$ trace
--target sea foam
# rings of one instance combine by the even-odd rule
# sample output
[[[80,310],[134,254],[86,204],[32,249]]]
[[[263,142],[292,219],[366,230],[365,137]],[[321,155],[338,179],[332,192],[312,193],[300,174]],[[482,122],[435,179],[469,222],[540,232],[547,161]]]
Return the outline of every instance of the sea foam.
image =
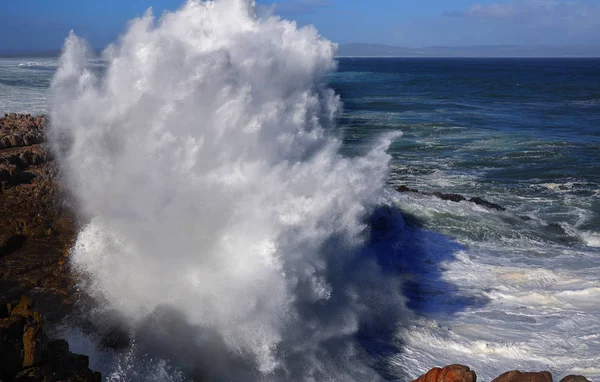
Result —
[[[364,246],[369,231],[364,219],[382,200],[389,158],[385,151],[393,136],[383,137],[366,156],[351,159],[340,156],[335,123],[341,100],[324,84],[324,76],[335,68],[335,45],[319,36],[317,30],[272,16],[256,17],[255,4],[240,0],[192,1],[156,21],[150,12],[132,21],[122,38],[103,53],[107,71],[100,77],[89,69],[90,49],[73,33],[68,37],[51,90],[52,139],[68,185],[75,198],[84,224],[72,251],[71,264],[82,273],[82,288],[95,299],[99,310],[121,317],[137,343],[127,353],[127,362],[144,354],[172,361],[174,366],[194,375],[232,380],[378,380],[356,338],[356,333],[371,319],[382,313],[392,324],[402,304],[397,279],[384,275]],[[114,369],[107,375],[125,379],[147,379],[151,377],[119,375]]]

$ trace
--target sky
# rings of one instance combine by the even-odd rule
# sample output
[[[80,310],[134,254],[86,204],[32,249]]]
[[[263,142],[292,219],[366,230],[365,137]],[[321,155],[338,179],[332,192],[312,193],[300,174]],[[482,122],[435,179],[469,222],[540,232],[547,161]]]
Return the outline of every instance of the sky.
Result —
[[[600,40],[600,0],[256,0],[260,13],[272,12],[284,18],[296,20],[300,25],[314,25],[324,37],[338,43],[376,43],[408,47],[494,45],[575,45],[598,44]],[[58,50],[71,29],[88,40],[93,46],[99,49],[114,41],[127,25],[127,21],[144,13],[150,6],[158,17],[165,11],[177,9],[184,1],[177,0],[0,0],[0,52]]]

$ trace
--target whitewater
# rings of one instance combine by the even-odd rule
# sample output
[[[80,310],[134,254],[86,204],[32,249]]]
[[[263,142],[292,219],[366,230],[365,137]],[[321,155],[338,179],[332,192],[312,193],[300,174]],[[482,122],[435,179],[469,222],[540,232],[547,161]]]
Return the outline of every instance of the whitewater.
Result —
[[[257,14],[254,3],[240,0],[191,1],[178,10],[154,17],[151,11],[130,22],[125,33],[98,57],[74,32],[67,38],[61,59],[0,59],[0,111],[51,114],[51,141],[82,224],[69,261],[79,277],[82,302],[56,334],[68,338],[73,351],[90,355],[91,367],[111,381],[251,380],[274,381],[294,380],[319,381],[410,380],[433,367],[462,362],[477,371],[479,380],[488,381],[508,370],[550,370],[558,380],[567,374],[582,374],[593,380],[600,378],[600,290],[599,173],[595,73],[586,62],[447,60],[335,59],[336,46],[314,30],[269,14]],[[498,212],[467,202],[456,203],[421,194],[395,192],[397,186],[483,197],[507,208]]]
[[[313,27],[298,28],[294,23],[274,17],[256,18],[254,4],[239,0],[208,2],[190,1],[181,9],[155,20],[150,12],[133,22],[120,41],[106,50],[104,59],[109,63],[101,79],[87,68],[89,49],[74,33],[68,38],[52,86],[51,120],[56,151],[85,223],[73,248],[72,265],[82,273],[82,288],[97,301],[97,308],[120,317],[140,351],[130,356],[137,360],[148,353],[164,357],[187,375],[218,380],[369,380],[377,378],[356,335],[384,315],[394,319],[402,308],[399,279],[385,275],[364,243],[370,234],[365,219],[383,200],[389,157],[384,150],[398,133],[381,137],[368,155],[351,160],[338,154],[341,142],[329,133],[339,112],[339,97],[325,86],[324,75],[335,69],[333,44],[320,38]],[[108,371],[109,379],[129,378],[128,373],[141,373],[142,361],[132,363],[132,371]],[[162,379],[153,375],[136,376],[137,380]]]

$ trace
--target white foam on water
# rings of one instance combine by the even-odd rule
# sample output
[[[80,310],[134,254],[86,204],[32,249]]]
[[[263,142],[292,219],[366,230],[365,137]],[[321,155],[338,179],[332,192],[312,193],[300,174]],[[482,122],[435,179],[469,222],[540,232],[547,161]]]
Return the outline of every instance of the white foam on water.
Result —
[[[600,282],[597,277],[600,267],[600,258],[596,249],[579,241],[572,245],[549,241],[551,237],[541,233],[545,223],[541,218],[527,222],[521,220],[510,211],[502,212],[475,209],[466,202],[456,203],[442,201],[435,198],[407,193],[397,196],[401,208],[430,222],[447,234],[458,233],[455,238],[462,247],[452,257],[436,266],[443,282],[428,280],[427,274],[422,277],[421,288],[428,299],[420,307],[422,318],[398,330],[398,337],[406,346],[393,362],[399,369],[408,370],[410,377],[416,377],[433,367],[456,363],[468,365],[478,373],[478,379],[490,380],[506,371],[516,369],[527,371],[550,370],[557,380],[569,374],[583,374],[592,380],[600,378],[600,337],[600,308],[597,303],[600,296]]]
[[[52,59],[53,60],[36,59],[38,60],[34,60],[26,61],[18,63],[18,67],[29,68],[45,67],[48,68],[57,68],[58,66],[58,60]]]
[[[0,59],[0,115],[7,113],[19,113],[42,114],[47,112],[48,86],[53,73],[45,69],[49,68],[53,69],[58,66],[58,60],[54,59],[30,59],[24,62],[19,59],[9,58],[11,59]]]
[[[128,31],[104,53],[108,70],[100,79],[89,69],[89,48],[73,33],[67,40],[52,86],[51,129],[60,164],[87,224],[80,230],[70,261],[82,274],[82,288],[97,301],[99,315],[114,311],[132,330],[137,348],[120,354],[122,361],[101,367],[106,375],[135,380],[147,378],[117,365],[132,363],[143,370],[144,354],[153,354],[153,359],[167,360],[191,375],[224,380],[371,380],[379,378],[354,336],[363,323],[379,313],[394,321],[394,311],[403,308],[398,279],[384,275],[373,259],[361,253],[368,229],[363,219],[382,201],[389,160],[385,150],[396,134],[386,136],[364,157],[349,159],[338,155],[341,142],[328,134],[340,107],[339,98],[324,85],[325,74],[335,69],[334,44],[321,38],[313,27],[298,28],[296,24],[273,16],[257,18],[253,3],[241,0],[189,1],[178,11],[166,13],[157,22],[150,13],[131,22]]]

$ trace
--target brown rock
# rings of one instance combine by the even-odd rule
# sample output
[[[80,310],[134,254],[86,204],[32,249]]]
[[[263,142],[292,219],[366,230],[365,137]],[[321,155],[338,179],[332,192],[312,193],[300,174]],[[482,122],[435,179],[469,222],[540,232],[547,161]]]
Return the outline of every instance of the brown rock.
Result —
[[[474,371],[472,371],[466,366],[455,364],[441,368],[434,368],[425,374],[422,375],[417,379],[412,382],[476,382],[476,375]]]
[[[0,286],[3,298],[9,301],[17,299],[23,295],[35,295],[36,309],[30,299],[24,298],[17,305],[0,304],[0,381],[100,381],[100,376],[89,370],[87,357],[69,353],[67,343],[53,341],[49,342],[44,329],[46,322],[56,323],[69,312],[77,294],[68,264],[65,260],[65,249],[72,246],[75,236],[75,228],[70,207],[65,193],[54,180],[58,177],[58,168],[44,143],[46,118],[42,116],[21,115],[12,113],[0,118],[0,222]]]
[[[9,301],[36,290],[37,307],[51,323],[60,320],[70,309],[72,298],[76,293],[68,264],[64,262],[64,248],[71,248],[75,235],[75,230],[70,205],[66,203],[66,195],[54,181],[58,174],[58,169],[44,143],[46,118],[28,115],[8,114],[0,120],[0,222],[0,284],[3,298]]]
[[[591,382],[586,377],[579,375],[570,375],[565,377],[559,382]]]
[[[34,311],[27,319],[24,330],[23,337],[24,358],[22,365],[24,368],[33,366],[41,362],[42,358],[42,354],[45,344],[45,335],[43,330],[44,320],[42,315],[38,312]]]
[[[0,149],[5,148],[11,148],[40,143],[44,140],[44,130],[46,122],[45,117],[33,117],[29,114],[25,115],[20,115],[11,113],[0,119]]]
[[[552,382],[553,380],[551,373],[546,371],[538,372],[521,372],[517,370],[513,370],[505,373],[494,379],[492,382]]]

